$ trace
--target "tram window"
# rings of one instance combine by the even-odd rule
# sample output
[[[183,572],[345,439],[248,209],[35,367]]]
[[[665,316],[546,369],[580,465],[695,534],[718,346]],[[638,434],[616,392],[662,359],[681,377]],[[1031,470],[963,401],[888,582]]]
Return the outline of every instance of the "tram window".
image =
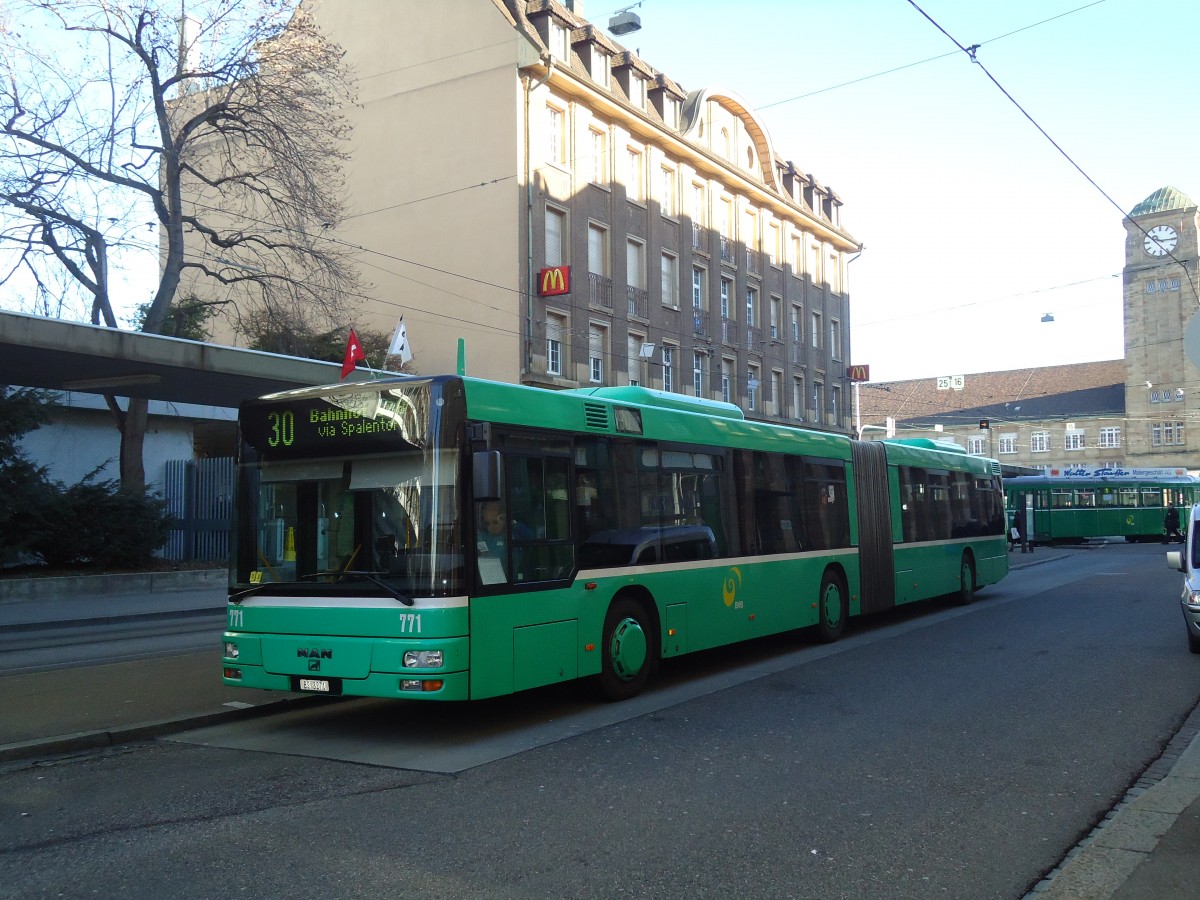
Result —
[[[1076,492],[1075,499],[1077,507],[1084,508],[1094,508],[1097,506],[1095,492],[1090,490],[1081,490]]]
[[[1118,505],[1122,507],[1135,507],[1139,506],[1139,495],[1136,489],[1131,489],[1123,488],[1118,493]]]
[[[1107,507],[1112,507],[1116,505],[1118,498],[1116,493],[1110,490],[1106,490],[1099,496],[1100,505]]]
[[[1164,502],[1161,491],[1157,489],[1148,489],[1141,490],[1141,506],[1153,508],[1163,506]]]
[[[1057,489],[1051,492],[1051,507],[1056,509],[1061,508],[1071,508],[1074,504],[1074,492],[1070,490]]]

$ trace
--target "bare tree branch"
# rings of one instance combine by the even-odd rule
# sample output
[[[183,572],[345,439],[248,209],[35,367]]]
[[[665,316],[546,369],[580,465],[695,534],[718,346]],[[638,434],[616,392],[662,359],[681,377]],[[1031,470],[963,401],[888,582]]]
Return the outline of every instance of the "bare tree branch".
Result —
[[[340,111],[356,101],[342,50],[322,35],[298,0],[187,0],[181,24],[179,0],[8,0],[0,34],[0,299],[29,291],[38,310],[65,309],[83,299],[91,321],[117,327],[117,309],[130,306],[132,298],[114,298],[112,270],[139,260],[159,273],[157,288],[139,316],[142,329],[157,333],[168,327],[179,291],[216,303],[233,331],[264,322],[321,332],[348,320],[351,300],[363,294],[345,246],[324,236],[344,218],[342,173],[350,130]],[[132,406],[125,425],[139,419]]]

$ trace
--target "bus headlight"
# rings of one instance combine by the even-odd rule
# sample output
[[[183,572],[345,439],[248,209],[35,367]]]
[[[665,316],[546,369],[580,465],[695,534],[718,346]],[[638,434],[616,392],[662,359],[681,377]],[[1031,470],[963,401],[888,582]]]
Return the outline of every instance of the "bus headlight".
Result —
[[[228,641],[224,643],[224,657],[228,659],[237,659],[239,656],[239,649],[237,643]]]
[[[416,651],[406,651],[403,658],[403,665],[407,668],[443,668],[443,650],[418,650]]]

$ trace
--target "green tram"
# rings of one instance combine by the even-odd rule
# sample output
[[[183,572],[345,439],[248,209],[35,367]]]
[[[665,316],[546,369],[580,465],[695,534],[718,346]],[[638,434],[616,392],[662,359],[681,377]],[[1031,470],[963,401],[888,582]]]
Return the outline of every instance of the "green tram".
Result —
[[[554,391],[457,376],[392,378],[283,392],[245,403],[240,410],[235,542],[222,662],[224,684],[282,691],[437,700],[477,699],[587,677],[611,700],[633,696],[648,682],[660,660],[779,632],[811,627],[822,640],[837,640],[850,617],[944,594],[968,603],[978,588],[999,581],[1009,570],[999,464],[932,441],[859,442],[841,435],[747,421],[733,405],[633,386]]]
[[[1163,537],[1165,512],[1168,505],[1188,507],[1200,500],[1200,480],[1181,469],[1142,469],[1138,470],[1115,470],[1114,474],[1095,474],[1022,476],[1005,479],[1004,485],[1007,507],[1012,515],[1024,509],[1027,532],[1035,543],[1078,543],[1090,538],[1121,536],[1127,541],[1159,540]]]

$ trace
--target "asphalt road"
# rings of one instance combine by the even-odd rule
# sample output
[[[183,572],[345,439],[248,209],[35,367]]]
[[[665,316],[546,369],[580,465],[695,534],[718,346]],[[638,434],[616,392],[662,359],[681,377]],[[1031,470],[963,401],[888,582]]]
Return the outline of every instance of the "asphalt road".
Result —
[[[1188,653],[1176,601],[1178,575],[1167,570],[1160,547],[1115,545],[1017,571],[965,610],[935,604],[862,623],[844,642],[827,649],[790,635],[671,663],[659,689],[631,704],[590,708],[562,688],[479,704],[435,707],[343,704],[232,726],[233,736],[204,743],[194,734],[0,772],[0,894],[17,897],[137,894],[198,897],[319,895],[323,897],[626,897],[1021,898],[1107,811],[1162,749],[1200,697],[1199,658]],[[463,747],[490,741],[500,749],[464,768],[407,767],[402,750],[363,763],[364,745],[435,739],[441,732]],[[228,749],[235,740],[261,742],[271,750]]]

